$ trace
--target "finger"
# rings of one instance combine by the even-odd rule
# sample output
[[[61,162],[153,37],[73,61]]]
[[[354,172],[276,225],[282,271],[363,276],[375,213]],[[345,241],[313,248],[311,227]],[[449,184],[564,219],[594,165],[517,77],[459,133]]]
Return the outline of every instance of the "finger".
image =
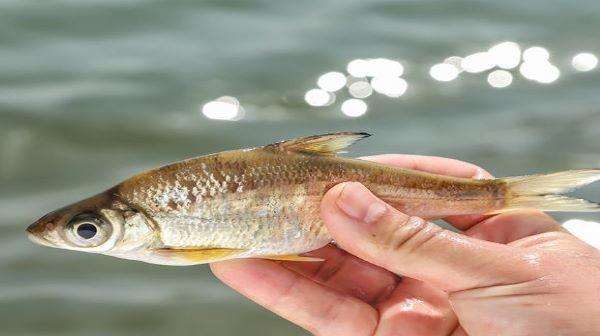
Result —
[[[492,175],[483,169],[473,164],[453,159],[447,158],[429,156],[394,154],[387,154],[383,155],[363,157],[361,159],[403,168],[423,171],[435,174],[466,178],[483,179],[493,178]],[[466,215],[464,216],[449,216],[444,219],[455,227],[464,231],[488,216],[476,215]]]
[[[361,157],[360,159],[381,163],[404,168],[423,171],[435,174],[445,175],[457,177],[482,179],[491,177],[491,175],[483,169],[473,164],[453,159],[440,157],[402,154],[384,154],[381,155]]]
[[[402,330],[401,335],[449,335],[457,324],[457,319],[450,305],[447,293],[426,283],[408,278],[403,278],[398,286],[388,300],[376,306],[380,312],[380,322],[375,334],[379,336],[394,335],[398,335],[398,331]]]
[[[581,247],[581,241],[570,233],[562,231],[557,231],[555,232],[547,232],[525,237],[511,242],[507,245],[531,250],[532,247],[535,250],[552,250],[556,251],[557,249],[562,250],[576,250]],[[540,258],[536,258],[535,253],[530,255],[530,259],[533,261]]]
[[[487,219],[475,225],[465,232],[466,235],[476,238],[503,244],[507,244],[526,237],[548,232],[567,232],[552,218],[541,211],[531,210],[524,210],[520,211],[513,211],[497,215]]]
[[[374,304],[387,299],[397,285],[399,280],[398,276],[382,268],[366,262],[333,246],[329,245],[316,251],[310,252],[310,256],[324,259],[325,261],[317,263],[285,262],[283,264],[286,268],[290,269],[314,281],[344,294],[355,297],[370,304]]]
[[[324,335],[371,335],[376,326],[378,317],[376,312],[371,306],[354,298],[336,292],[320,285],[272,261],[253,259],[238,259],[210,264],[212,271],[220,280],[247,297],[268,309],[315,334]]]
[[[360,183],[346,182],[335,186],[326,193],[321,204],[321,215],[328,229],[338,244],[344,249],[360,258],[396,273],[427,282],[447,291],[453,291],[476,287],[503,284],[530,278],[538,275],[529,273],[527,263],[518,251],[508,246],[471,238],[460,234],[441,229],[436,225],[415,217],[410,217],[394,209],[377,198]]]

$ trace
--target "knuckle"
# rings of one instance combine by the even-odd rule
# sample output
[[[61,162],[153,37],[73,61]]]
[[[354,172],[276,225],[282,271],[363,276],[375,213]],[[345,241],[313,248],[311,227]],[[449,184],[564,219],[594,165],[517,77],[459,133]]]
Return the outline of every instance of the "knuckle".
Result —
[[[381,323],[375,332],[375,336],[394,335],[445,335],[453,323],[453,320],[448,318],[450,311],[446,309],[441,309],[423,301],[417,298],[408,298],[395,303],[396,308],[382,313],[381,319],[386,320],[392,319],[398,321],[402,321],[403,329],[401,332],[388,323]]]
[[[421,248],[429,242],[430,240],[435,239],[436,235],[440,232],[441,228],[418,217],[410,216],[394,221],[389,234],[386,239],[384,246],[393,251],[407,254]]]
[[[279,311],[284,310],[288,300],[290,300],[298,290],[298,288],[305,279],[297,273],[280,291],[277,299],[272,302],[266,303],[264,304],[266,308],[272,311]]]

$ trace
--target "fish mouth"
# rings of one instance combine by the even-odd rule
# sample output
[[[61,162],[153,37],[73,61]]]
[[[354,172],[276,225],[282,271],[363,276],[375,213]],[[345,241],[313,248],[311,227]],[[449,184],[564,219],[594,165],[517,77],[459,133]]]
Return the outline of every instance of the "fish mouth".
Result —
[[[40,236],[36,229],[36,223],[33,224],[29,226],[28,226],[26,230],[28,239],[34,243],[40,245],[52,247],[54,247],[54,244],[42,236]]]

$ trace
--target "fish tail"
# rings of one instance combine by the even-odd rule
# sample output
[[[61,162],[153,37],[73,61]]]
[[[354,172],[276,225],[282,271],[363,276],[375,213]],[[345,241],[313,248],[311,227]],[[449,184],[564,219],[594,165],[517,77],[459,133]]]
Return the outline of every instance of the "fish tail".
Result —
[[[575,189],[592,183],[600,180],[600,169],[582,169],[546,174],[512,177],[502,179],[506,184],[507,188],[505,205],[503,208],[490,212],[490,214],[495,214],[518,209],[536,209],[547,211],[588,212],[596,212],[600,211],[600,204],[581,199],[574,198],[562,195]]]

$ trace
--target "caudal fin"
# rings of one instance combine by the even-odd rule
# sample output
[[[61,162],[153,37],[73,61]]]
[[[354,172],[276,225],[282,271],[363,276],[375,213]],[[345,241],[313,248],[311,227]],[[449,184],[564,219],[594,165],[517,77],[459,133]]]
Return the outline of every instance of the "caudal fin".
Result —
[[[582,199],[572,198],[561,194],[569,192],[577,188],[600,180],[600,169],[584,169],[580,170],[573,170],[548,174],[514,177],[502,179],[507,183],[507,197],[506,204],[504,208],[491,212],[496,213],[519,209],[537,209],[545,211],[591,212],[600,211],[600,204],[587,201]]]

